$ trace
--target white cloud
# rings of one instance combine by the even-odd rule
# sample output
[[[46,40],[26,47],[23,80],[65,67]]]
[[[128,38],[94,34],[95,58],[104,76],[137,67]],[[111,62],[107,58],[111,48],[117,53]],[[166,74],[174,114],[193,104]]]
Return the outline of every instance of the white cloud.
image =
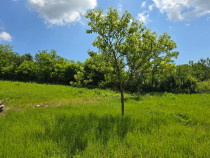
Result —
[[[141,5],[142,8],[145,7],[146,3],[146,1],[143,1]]]
[[[195,17],[199,17],[208,14],[210,14],[210,0],[153,0],[153,1],[155,5],[160,11],[162,13],[166,13],[169,19],[171,20],[178,21],[188,19]]]
[[[137,18],[140,22],[144,22],[146,24],[149,20],[149,16],[148,12],[144,11],[145,12],[139,13]]]
[[[37,13],[38,12],[41,17],[44,18],[47,23],[59,25],[64,25],[68,23],[79,21],[81,20],[81,14],[83,14],[89,9],[94,9],[97,5],[97,0],[28,0],[28,4],[30,8],[34,9]]]
[[[187,24],[184,25],[187,27],[189,27],[191,25],[187,23]]]
[[[152,11],[154,5],[149,5],[149,8],[148,6],[149,11]]]
[[[121,12],[122,12],[123,8],[123,5],[119,3],[117,9],[118,7],[118,11]]]
[[[12,40],[12,38],[10,34],[6,32],[1,32],[0,35],[0,42],[3,41],[11,42]]]

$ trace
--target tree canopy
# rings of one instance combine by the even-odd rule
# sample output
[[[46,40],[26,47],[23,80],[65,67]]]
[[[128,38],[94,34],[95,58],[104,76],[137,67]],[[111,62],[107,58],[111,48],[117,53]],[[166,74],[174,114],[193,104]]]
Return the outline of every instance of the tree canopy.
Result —
[[[124,116],[124,96],[123,92],[126,85],[127,81],[129,81],[143,71],[150,71],[151,67],[156,68],[163,62],[172,62],[172,57],[177,57],[178,52],[172,50],[176,47],[176,43],[170,39],[170,36],[166,33],[158,37],[156,32],[151,32],[151,30],[146,28],[143,23],[139,23],[139,21],[135,20],[127,10],[121,17],[117,10],[111,7],[107,13],[108,14],[103,14],[103,10],[99,8],[98,10],[92,10],[86,14],[86,18],[90,20],[87,24],[91,27],[87,31],[88,34],[92,33],[96,33],[98,35],[93,43],[93,46],[97,47],[105,60],[110,64],[111,64],[114,70],[118,77],[119,85],[121,94],[122,114]],[[129,75],[129,77],[124,79],[122,73],[124,69]]]

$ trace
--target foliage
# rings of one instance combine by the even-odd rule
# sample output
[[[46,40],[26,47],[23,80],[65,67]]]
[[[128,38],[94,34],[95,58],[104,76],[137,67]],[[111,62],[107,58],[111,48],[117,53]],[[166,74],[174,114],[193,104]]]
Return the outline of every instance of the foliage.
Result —
[[[32,61],[24,60],[19,67],[18,66],[15,72],[15,76],[16,75],[18,80],[25,81],[35,81],[37,78],[38,65],[34,62]]]
[[[88,24],[91,28],[87,30],[87,33],[95,33],[98,35],[93,43],[93,46],[97,47],[100,53],[109,65],[111,65],[114,69],[113,73],[117,74],[119,86],[119,89],[121,93],[122,115],[124,115],[124,98],[123,93],[125,86],[123,83],[126,83],[131,80],[133,76],[137,75],[143,71],[151,69],[152,66],[154,73],[161,62],[172,62],[171,57],[177,57],[178,52],[172,52],[173,49],[176,48],[176,43],[170,39],[170,36],[166,33],[158,37],[156,33],[148,29],[141,22],[141,24],[137,21],[135,21],[131,14],[127,11],[120,17],[116,9],[110,8],[106,15],[104,14],[102,9],[92,10],[86,14],[86,18],[90,18]],[[129,78],[123,78],[123,73],[125,70],[128,74]]]
[[[199,82],[198,85],[198,90],[197,91],[201,93],[210,93],[210,80],[205,80],[207,81]]]
[[[102,54],[98,54],[94,52],[89,51],[90,58],[89,58],[83,63],[79,61],[75,62],[58,56],[55,50],[47,51],[45,50],[37,52],[35,57],[29,54],[20,55],[13,51],[12,47],[8,45],[0,45],[0,79],[33,82],[64,84],[68,85],[70,83],[74,86],[94,88],[104,88],[119,89],[120,85],[119,85],[117,73],[111,63],[107,62]],[[176,93],[208,92],[208,82],[199,82],[202,80],[209,80],[209,72],[210,68],[209,63],[209,58],[205,59],[200,59],[197,63],[190,61],[189,64],[185,64],[176,66],[170,60],[165,58],[162,62],[152,60],[149,67],[142,70],[137,73],[128,81],[130,74],[127,68],[121,70],[122,82],[125,90],[129,92],[142,93],[154,91],[164,91]]]
[[[113,68],[110,64],[108,67],[108,63],[106,63],[102,55],[94,52],[89,51],[88,53],[90,56],[90,58],[86,59],[83,66],[81,67],[80,71],[77,71],[77,73],[74,77],[76,81],[77,82],[71,82],[71,85],[78,86],[80,87],[83,86],[91,88],[95,88],[97,87],[102,88],[106,88],[115,81],[116,75],[113,74]]]
[[[16,68],[20,63],[18,56],[18,54],[14,52],[13,53],[12,47],[8,45],[4,45],[0,44],[0,74],[2,77],[3,78],[8,78],[13,79],[14,77],[14,73]]]
[[[190,73],[190,69],[191,67],[187,65],[180,65],[176,67],[175,72],[170,74],[169,76],[165,77],[165,79],[161,81],[160,86],[163,91],[171,92],[176,93],[195,93],[197,90],[197,80],[193,77],[192,77]]]
[[[192,68],[192,73],[191,73],[193,77],[197,78],[200,81],[209,80],[210,78],[210,59],[208,58],[206,59],[201,59],[196,63],[192,62],[194,61],[189,61],[189,64]]]
[[[38,51],[38,53],[36,53],[35,58],[30,54],[28,53],[24,55],[20,55],[17,53],[13,52],[12,47],[8,45],[0,45],[0,79],[14,80],[25,81],[34,81],[42,83],[52,83],[69,84],[70,81],[75,81],[74,76],[80,68],[80,66],[76,63],[61,57],[57,55],[56,50],[51,50],[48,54],[47,50]]]

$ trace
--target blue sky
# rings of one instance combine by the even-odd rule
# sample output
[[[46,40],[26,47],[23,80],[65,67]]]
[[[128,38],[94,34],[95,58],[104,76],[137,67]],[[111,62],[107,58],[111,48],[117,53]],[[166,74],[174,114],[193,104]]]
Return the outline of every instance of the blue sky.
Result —
[[[175,63],[180,64],[188,63],[189,60],[197,61],[201,58],[205,58],[210,57],[210,0],[128,0],[48,0],[0,0],[0,44],[9,44],[13,46],[15,51],[21,54],[30,53],[33,55],[40,50],[47,50],[55,49],[60,56],[70,59],[84,61],[88,56],[87,49],[96,50],[92,45],[95,35],[86,34],[85,31],[88,28],[87,23],[87,19],[84,18],[83,14],[90,9],[95,9],[99,7],[106,11],[111,6],[118,9],[121,15],[126,9],[138,20],[145,22],[146,27],[157,32],[160,36],[163,32],[167,32],[176,43],[178,47],[177,50],[181,53]]]

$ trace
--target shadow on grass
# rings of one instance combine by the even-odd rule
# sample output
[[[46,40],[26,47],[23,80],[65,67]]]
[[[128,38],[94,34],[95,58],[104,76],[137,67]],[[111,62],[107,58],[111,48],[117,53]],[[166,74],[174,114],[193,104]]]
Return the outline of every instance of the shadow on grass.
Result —
[[[68,158],[84,150],[87,146],[89,141],[101,144],[106,145],[110,139],[120,139],[120,140],[124,138],[128,132],[132,132],[135,128],[137,121],[128,116],[123,117],[119,116],[105,115],[100,117],[93,114],[87,115],[81,115],[65,116],[61,116],[57,117],[54,125],[50,125],[49,122],[45,122],[45,134],[42,138],[46,139],[50,139],[58,143],[60,148],[66,150],[62,152],[66,152]]]
[[[34,138],[35,141],[53,141],[62,153],[65,153],[66,157],[71,157],[85,150],[89,143],[93,143],[101,146],[105,146],[111,141],[123,141],[128,133],[132,133],[139,132],[143,134],[150,134],[156,130],[158,130],[160,126],[167,124],[166,117],[165,115],[161,115],[156,113],[151,113],[147,116],[150,116],[144,120],[139,119],[135,119],[130,115],[122,117],[121,115],[115,115],[115,116],[107,114],[102,116],[99,116],[91,113],[84,115],[73,115],[69,116],[65,114],[63,115],[60,114],[54,117],[54,121],[50,120],[46,120],[42,122],[45,130],[44,132],[40,132],[32,134],[32,139]],[[52,151],[46,151],[48,156],[52,155]]]

